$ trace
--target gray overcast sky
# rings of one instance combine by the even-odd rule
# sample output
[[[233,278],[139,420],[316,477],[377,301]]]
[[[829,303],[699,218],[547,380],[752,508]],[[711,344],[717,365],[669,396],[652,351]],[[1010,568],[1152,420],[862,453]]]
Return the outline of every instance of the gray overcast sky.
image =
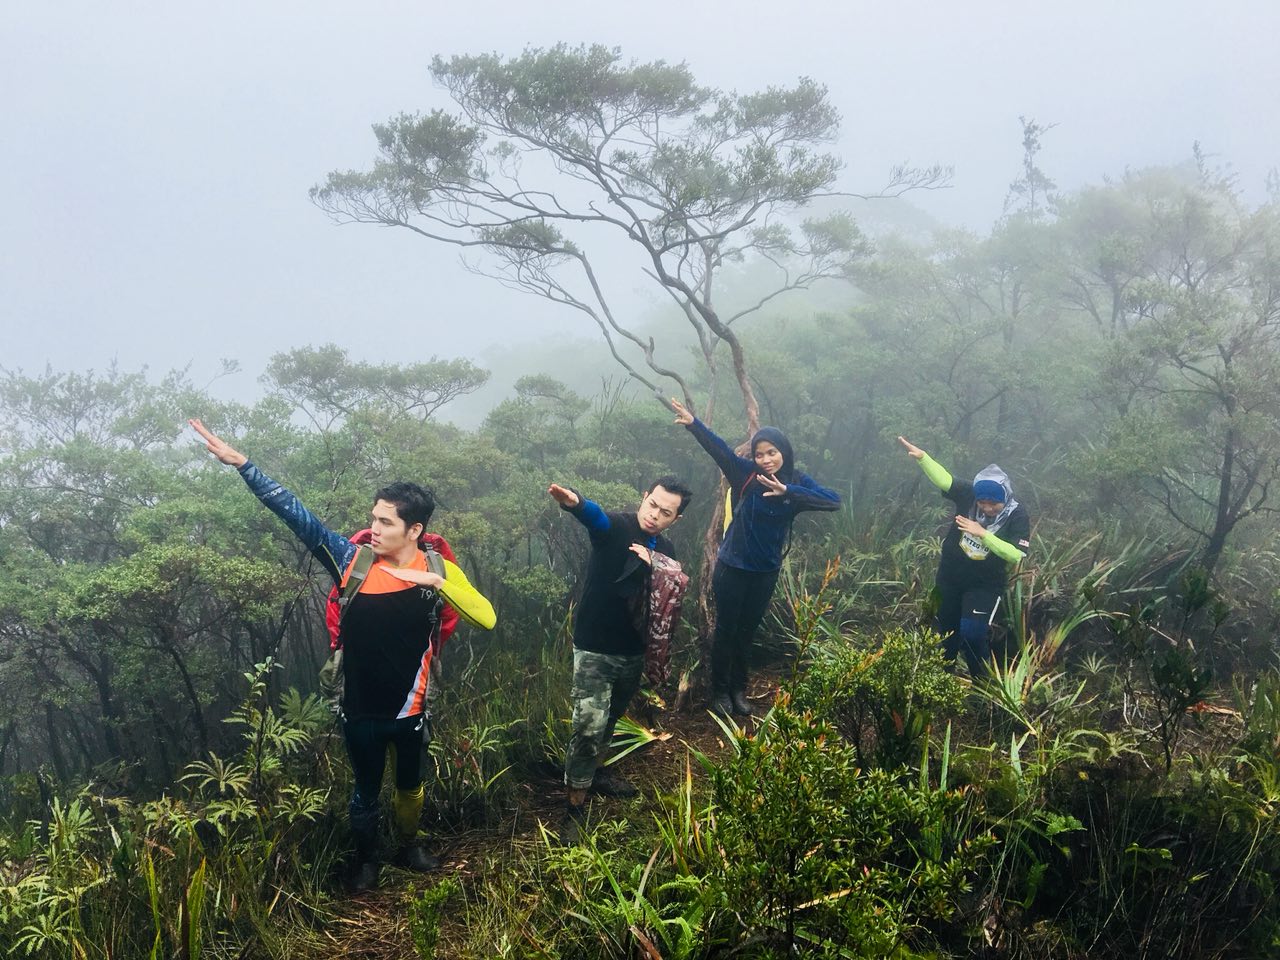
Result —
[[[308,343],[337,342],[361,358],[481,355],[486,346],[545,334],[558,320],[589,336],[580,321],[462,270],[454,254],[398,231],[331,224],[306,198],[307,189],[332,169],[368,166],[375,151],[369,125],[396,113],[449,105],[426,75],[431,55],[491,51],[515,55],[526,45],[593,42],[620,46],[629,58],[687,60],[701,82],[746,91],[808,75],[828,85],[844,119],[845,187],[871,190],[894,161],[953,164],[955,188],[914,198],[939,220],[982,228],[994,218],[1019,161],[1019,113],[1059,125],[1046,137],[1043,166],[1066,189],[1135,167],[1185,160],[1195,140],[1233,166],[1253,196],[1279,158],[1280,3],[1270,0],[1208,4],[1200,0],[1079,0],[1071,4],[988,2],[741,2],[665,0],[628,4],[560,0],[556,3],[227,2],[207,4],[11,0],[0,25],[0,179],[7,194],[0,217],[0,367],[98,369],[115,357],[128,370],[148,363],[155,372],[190,363],[197,379],[213,374],[218,357],[239,358],[247,371],[225,386],[249,390],[270,354]]]

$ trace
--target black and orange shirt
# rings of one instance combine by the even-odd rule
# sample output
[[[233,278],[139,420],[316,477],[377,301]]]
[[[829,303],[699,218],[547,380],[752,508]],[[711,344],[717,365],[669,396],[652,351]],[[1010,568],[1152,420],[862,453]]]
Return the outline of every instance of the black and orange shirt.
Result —
[[[389,573],[390,563],[380,558],[375,561],[359,591],[351,601],[342,621],[341,634],[345,674],[343,712],[348,719],[409,717],[424,713],[434,633],[438,630],[437,592],[400,579]],[[269,509],[282,519],[325,568],[335,583],[345,583],[359,548],[347,538],[328,529],[291,493],[248,462],[238,468],[247,485]],[[458,565],[444,559],[445,577],[438,593],[468,623],[490,630],[497,621],[491,604],[469,582]],[[427,571],[426,556],[416,551],[407,567]]]

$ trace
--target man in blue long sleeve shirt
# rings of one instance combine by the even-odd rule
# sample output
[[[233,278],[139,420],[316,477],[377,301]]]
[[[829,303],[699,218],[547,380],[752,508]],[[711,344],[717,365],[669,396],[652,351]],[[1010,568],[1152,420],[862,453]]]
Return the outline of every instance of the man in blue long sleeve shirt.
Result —
[[[574,652],[572,736],[566,752],[565,775],[567,806],[560,836],[566,842],[575,842],[584,817],[587,790],[611,796],[635,796],[636,789],[620,777],[607,775],[596,765],[622,715],[640,686],[644,659],[643,638],[632,617],[632,602],[647,589],[653,550],[673,557],[673,547],[662,533],[678,520],[693,493],[676,477],[664,476],[649,486],[636,513],[609,513],[569,488],[553,483],[547,492],[588,530],[591,546],[585,582],[574,625]]]

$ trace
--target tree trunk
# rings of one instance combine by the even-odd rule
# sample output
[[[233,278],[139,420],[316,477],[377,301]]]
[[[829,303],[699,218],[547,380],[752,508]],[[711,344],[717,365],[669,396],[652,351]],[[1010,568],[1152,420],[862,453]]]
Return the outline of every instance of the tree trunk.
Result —
[[[117,727],[121,719],[118,708],[115,703],[111,683],[113,665],[106,653],[101,653],[96,661],[89,656],[85,650],[63,639],[58,640],[67,656],[82,669],[93,680],[99,701],[100,729],[107,752],[112,757],[127,757],[126,753],[117,733]]]
[[[0,776],[3,776],[9,748],[14,732],[14,722],[11,720],[5,727],[4,735],[2,740],[0,740]]]
[[[83,759],[83,768],[88,769],[101,760],[101,758],[86,739],[83,730],[83,724],[74,716],[68,724],[68,728],[71,739],[75,742]]]
[[[183,689],[191,708],[192,720],[195,726],[202,756],[209,752],[208,733],[203,712],[193,680],[177,647],[177,639],[167,632],[162,641],[181,676]]]
[[[178,732],[164,716],[163,712],[153,698],[147,697],[146,702],[155,732],[155,750],[149,759],[153,765],[158,762],[160,768],[156,775],[159,783],[172,783],[175,779],[177,765],[172,758],[169,743],[178,744],[182,742]]]
[[[54,718],[55,711],[53,705],[46,701],[45,706],[45,718],[49,747],[50,758],[53,764],[56,775],[61,783],[69,782],[69,773],[66,761],[61,748]]]
[[[1234,474],[1235,446],[1235,427],[1228,427],[1226,434],[1219,473],[1219,487],[1213,528],[1201,557],[1201,565],[1208,576],[1212,578],[1228,537],[1237,519],[1231,509],[1231,497]]]

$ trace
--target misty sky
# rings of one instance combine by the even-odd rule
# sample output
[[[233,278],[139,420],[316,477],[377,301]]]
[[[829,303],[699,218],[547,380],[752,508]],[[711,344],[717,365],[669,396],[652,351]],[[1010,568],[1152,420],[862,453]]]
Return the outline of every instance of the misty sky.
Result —
[[[828,85],[843,116],[844,188],[874,190],[894,162],[953,164],[954,188],[913,200],[939,220],[983,229],[997,214],[1020,159],[1018,115],[1059,124],[1046,138],[1042,166],[1065,190],[1134,167],[1186,160],[1194,141],[1235,168],[1249,196],[1260,197],[1266,171],[1279,163],[1280,4],[1272,0],[1211,4],[1182,0],[1038,3],[692,2],[603,3],[275,2],[190,3],[7,3],[0,31],[0,179],[7,194],[0,217],[0,367],[98,369],[115,358],[128,370],[148,363],[155,373],[190,363],[197,382],[212,376],[219,358],[237,358],[246,371],[221,386],[249,391],[270,354],[310,343],[337,342],[364,360],[463,355],[482,358],[486,346],[570,331],[589,336],[581,320],[461,270],[454,253],[396,230],[334,225],[308,201],[307,190],[333,168],[366,168],[375,154],[370,125],[395,113],[449,106],[426,74],[431,55],[493,51],[515,55],[526,45],[590,42],[621,46],[629,58],[687,60],[700,82],[747,91],[809,75]]]

